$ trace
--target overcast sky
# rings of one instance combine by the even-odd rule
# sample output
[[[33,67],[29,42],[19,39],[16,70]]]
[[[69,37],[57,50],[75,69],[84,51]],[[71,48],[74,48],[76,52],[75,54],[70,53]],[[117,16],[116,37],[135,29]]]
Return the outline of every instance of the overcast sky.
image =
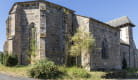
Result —
[[[103,22],[106,22],[116,18],[124,16],[128,16],[131,20],[136,26],[137,27],[133,28],[134,41],[135,41],[137,48],[138,46],[138,34],[137,36],[138,32],[138,0],[46,0],[57,4],[59,4],[66,7],[76,11],[76,14],[84,15],[85,16],[92,17]],[[0,51],[4,50],[3,49],[3,46],[4,42],[6,39],[6,24],[5,22],[8,16],[8,13],[13,4],[13,3],[17,2],[28,1],[30,0],[1,0],[0,5]]]

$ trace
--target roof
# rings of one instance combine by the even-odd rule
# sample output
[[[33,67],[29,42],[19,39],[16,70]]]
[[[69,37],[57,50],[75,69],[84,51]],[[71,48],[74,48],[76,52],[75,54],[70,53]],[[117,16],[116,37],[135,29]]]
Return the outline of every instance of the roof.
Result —
[[[108,24],[115,27],[121,27],[127,25],[129,25],[133,27],[135,26],[127,16],[123,16],[123,17],[118,18],[110,21],[106,23]]]
[[[89,19],[94,21],[98,23],[100,23],[109,27],[110,28],[114,29],[118,31],[120,31],[120,29],[114,27],[101,21],[95,19],[91,17],[83,16],[76,14],[77,16],[86,17],[84,18],[89,18]]]
[[[45,1],[25,1],[23,2],[18,2],[14,3],[10,11],[8,12],[10,13],[15,5],[18,4],[26,3],[39,2],[48,3],[61,7],[69,10],[73,12],[76,12],[73,10],[65,7],[51,2]]]

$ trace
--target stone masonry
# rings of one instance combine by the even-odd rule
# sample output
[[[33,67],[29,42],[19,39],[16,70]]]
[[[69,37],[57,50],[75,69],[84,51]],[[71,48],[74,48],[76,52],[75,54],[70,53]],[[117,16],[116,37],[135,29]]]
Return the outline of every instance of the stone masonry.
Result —
[[[47,1],[27,1],[25,2],[18,2],[14,4],[9,13],[9,14],[8,18],[6,22],[7,26],[6,25],[7,33],[7,40],[5,41],[4,50],[7,53],[11,54],[15,54],[18,56],[19,64],[23,64],[26,65],[30,63],[27,59],[29,48],[30,50],[30,39],[31,39],[33,35],[36,43],[35,46],[36,48],[35,53],[37,54],[36,59],[44,58],[48,58],[53,61],[57,64],[64,64],[66,55],[68,55],[68,50],[70,45],[68,42],[73,34],[75,34],[76,28],[81,27],[79,28],[83,28],[84,31],[89,32],[93,35],[96,41],[96,46],[89,55],[85,56],[86,55],[81,55],[80,65],[84,66],[89,65],[85,68],[89,70],[98,69],[122,69],[123,63],[122,65],[122,61],[125,59],[127,63],[127,67],[132,68],[137,68],[138,66],[138,51],[136,48],[133,38],[132,29],[135,25],[130,21],[128,17],[125,16],[105,23],[89,17],[78,15],[75,14],[73,10],[64,7]]]

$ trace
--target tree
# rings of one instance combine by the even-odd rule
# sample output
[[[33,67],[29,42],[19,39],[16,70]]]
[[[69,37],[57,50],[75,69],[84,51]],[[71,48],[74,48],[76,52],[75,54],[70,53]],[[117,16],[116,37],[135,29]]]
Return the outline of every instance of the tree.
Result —
[[[94,47],[95,41],[95,39],[94,39],[92,34],[89,32],[88,32],[80,27],[81,28],[78,28],[76,32],[72,38],[71,37],[71,42],[73,42],[73,44],[70,48],[69,53],[70,51],[69,55],[70,53],[70,56],[72,56],[76,57],[76,65],[78,65],[78,57],[85,54],[87,55],[87,54],[91,53],[92,47]]]

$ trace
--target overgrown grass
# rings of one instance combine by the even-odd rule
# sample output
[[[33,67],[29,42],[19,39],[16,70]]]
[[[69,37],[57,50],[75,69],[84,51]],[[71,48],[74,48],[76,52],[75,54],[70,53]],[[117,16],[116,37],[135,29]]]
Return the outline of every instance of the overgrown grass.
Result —
[[[68,67],[58,66],[59,70],[63,72],[64,74],[58,77],[57,79],[62,80],[60,79],[66,80],[64,79],[75,80],[99,80],[103,79],[101,80],[108,79],[120,79],[122,76],[123,75],[124,77],[124,74],[119,72],[124,72],[125,70],[126,75],[125,73],[125,76],[128,76],[128,77],[125,78],[128,78],[129,76],[129,75],[133,75],[132,76],[131,76],[129,77],[134,77],[133,76],[134,75],[131,74],[138,73],[138,69],[128,69],[124,70],[120,71],[111,71],[107,72],[99,71],[92,71],[90,72],[86,70],[80,68],[74,67]],[[22,66],[8,67],[1,65],[0,66],[0,72],[3,73],[15,76],[21,76],[28,77],[28,73],[27,73],[30,68],[31,70],[31,66]],[[137,77],[138,79],[138,76],[134,76],[136,79]]]
[[[22,76],[29,77],[27,75],[27,71],[32,67],[30,66],[20,66],[18,65],[14,67],[8,67],[0,64],[0,72],[3,73],[9,74],[13,76]]]
[[[60,78],[67,79],[73,79],[76,78],[74,79],[81,78],[90,78],[91,76],[89,73],[89,71],[87,71],[81,68],[75,67],[67,67],[59,66],[59,70],[63,72],[64,74],[65,75],[60,77]]]
[[[92,71],[90,72],[89,72],[91,76],[90,79],[91,80],[98,80],[105,79],[101,77],[103,76],[108,72],[96,71]]]
[[[58,66],[59,70],[63,72],[64,74],[58,77],[57,79],[64,79],[79,80],[98,80],[102,79],[101,76],[102,76],[106,73],[104,72],[90,72],[80,68],[74,67],[68,67]],[[0,72],[11,75],[16,76],[20,76],[29,77],[27,72],[28,72],[29,69],[31,69],[31,66],[21,66],[9,67],[1,65],[0,66]]]

